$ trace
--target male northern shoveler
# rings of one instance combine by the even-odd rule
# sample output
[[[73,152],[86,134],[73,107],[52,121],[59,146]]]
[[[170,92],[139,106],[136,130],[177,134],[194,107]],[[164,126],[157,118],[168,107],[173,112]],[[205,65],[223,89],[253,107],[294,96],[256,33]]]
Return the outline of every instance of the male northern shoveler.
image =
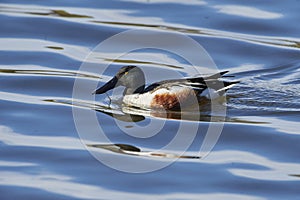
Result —
[[[196,96],[199,101],[200,97],[205,97],[209,99],[213,99],[223,95],[232,85],[239,82],[237,81],[231,82],[220,80],[227,71],[225,71],[206,77],[195,77],[189,78],[168,80],[157,82],[145,87],[145,77],[143,72],[138,66],[123,66],[113,78],[101,87],[96,90],[93,94],[102,94],[116,87],[121,86],[125,86],[123,101],[126,105],[147,109],[162,108],[168,110],[180,109],[184,103],[184,105],[191,103],[191,99]]]

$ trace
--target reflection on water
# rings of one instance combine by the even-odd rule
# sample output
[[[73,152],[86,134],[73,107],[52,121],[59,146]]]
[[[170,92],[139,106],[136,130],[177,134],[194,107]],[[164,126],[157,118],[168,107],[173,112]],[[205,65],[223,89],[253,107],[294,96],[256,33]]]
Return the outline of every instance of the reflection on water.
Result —
[[[243,17],[253,18],[264,19],[274,19],[281,18],[284,16],[280,13],[271,12],[267,11],[258,9],[254,7],[245,6],[229,5],[218,5],[214,7],[219,10],[218,11],[218,12],[223,13],[230,15],[235,15]]]
[[[38,15],[55,16],[71,18],[87,18],[89,22],[112,26],[114,27],[131,28],[144,28],[165,31],[179,32],[191,35],[206,36],[211,37],[232,39],[240,41],[277,47],[292,48],[300,48],[300,40],[296,38],[281,37],[263,36],[224,31],[190,26],[179,24],[175,24],[172,26],[157,18],[153,18],[149,19],[140,17],[139,20],[127,14],[128,12],[118,12],[114,10],[101,10],[103,11],[92,9],[85,9],[87,13],[91,13],[95,16],[91,16],[76,14],[71,14],[67,11],[63,10],[49,10],[45,7],[36,7],[36,10],[43,10],[46,12],[38,13],[40,12],[28,11],[32,7],[21,7],[23,8],[9,6],[11,7],[4,7],[0,12],[7,13],[21,13],[33,15]],[[229,5],[217,5],[212,7],[222,13],[247,17],[269,19],[274,19],[281,18],[282,14],[260,10],[256,8],[243,6]],[[131,22],[133,21],[141,21],[142,23]],[[93,20],[88,19],[93,17]],[[116,17],[120,20],[115,20]],[[112,18],[111,16],[117,16]]]
[[[27,7],[27,8],[23,6],[22,7],[6,6],[2,6],[2,8],[1,12],[8,13],[19,13],[32,15],[49,16],[65,17],[70,18],[93,18],[93,17],[85,15],[73,14],[68,12],[64,10],[49,10],[46,8],[38,8]]]
[[[208,36],[210,37],[225,38],[243,41],[246,42],[254,43],[279,47],[299,48],[300,46],[300,40],[299,40],[295,38],[280,38],[272,37],[260,36],[241,34],[230,32],[206,29],[199,29],[183,27],[174,27],[165,25],[145,24],[140,24],[129,22],[120,22],[100,21],[91,21],[95,23],[114,25],[115,27],[116,25],[124,27],[129,27],[127,26],[136,27],[144,27],[157,29],[161,30],[165,30],[179,32],[187,34],[196,35]]]
[[[9,65],[12,69],[18,66],[14,66],[21,63],[20,68],[25,67],[26,61],[22,62],[18,61],[25,56],[30,56],[32,52],[36,52],[40,56],[38,57],[33,57],[37,60],[41,59],[40,57],[45,58],[43,59],[48,59],[52,57],[51,53],[55,52],[55,55],[59,57],[61,56],[76,61],[82,62],[87,54],[88,54],[90,50],[83,46],[71,45],[58,42],[54,42],[47,40],[35,39],[31,39],[9,38],[0,38],[1,48],[2,51],[8,53],[12,51],[16,52],[13,55],[7,54],[11,60],[11,62],[16,65]],[[41,62],[41,66],[38,67],[44,67],[48,64],[52,64],[51,67],[56,68],[63,69],[67,66],[56,65],[50,63],[44,64],[46,63]],[[29,67],[36,67],[34,63],[30,63]],[[55,58],[59,61],[61,61],[61,58]],[[49,48],[49,46],[56,48]],[[47,55],[43,55],[44,52]],[[53,60],[54,63],[57,60]],[[57,51],[59,47],[59,52]],[[3,66],[6,67],[8,66]]]
[[[82,183],[71,176],[50,171],[40,170],[39,167],[41,165],[45,167],[43,162],[37,159],[33,162],[7,161],[2,157],[0,164],[1,168],[7,167],[12,168],[22,169],[21,171],[1,170],[1,174],[0,185],[13,186],[19,186],[43,190],[51,192],[55,194],[62,194],[70,197],[83,198],[95,198],[100,195],[103,197],[110,194],[113,191],[102,187],[91,184]],[[236,178],[241,177],[256,180],[279,181],[299,181],[300,167],[299,163],[282,162],[269,159],[260,155],[240,150],[236,151],[225,150],[223,151],[214,151],[205,160],[193,159],[181,160],[182,163],[189,161],[200,167],[206,164],[213,166],[220,166],[219,170],[226,171]],[[78,139],[62,137],[34,136],[36,137],[16,133],[8,127],[0,126],[0,131],[1,137],[6,139],[1,141],[11,147],[15,146],[39,147],[49,149],[60,149],[60,153],[69,150],[84,150]],[[109,144],[107,145],[90,145],[97,148],[102,148],[111,151],[121,153],[130,154],[134,152],[143,156],[149,154],[149,152],[144,152],[138,148],[133,146],[120,144]],[[85,188],[83,192],[78,193],[76,190]],[[80,168],[88,169],[87,165],[82,165]],[[46,151],[42,154],[46,157],[49,151]],[[32,175],[32,167],[37,171]],[[120,190],[117,194],[124,195]],[[171,197],[171,194],[166,194],[166,197]],[[153,155],[157,157],[164,156],[163,155]],[[193,154],[198,152],[189,152]],[[131,194],[134,196],[140,194]],[[214,195],[209,193],[208,196]],[[34,150],[39,152],[39,149]],[[199,193],[196,197],[199,198]],[[110,176],[114,176],[112,173]]]
[[[84,148],[80,142],[77,138],[65,137],[43,136],[35,136],[25,135],[18,133],[14,132],[11,128],[4,126],[0,126],[0,135],[2,139],[1,141],[7,145],[18,146],[39,147],[43,148],[64,149],[83,150]]]
[[[226,163],[229,161],[225,158],[231,157],[231,162],[234,164],[228,169],[230,173],[238,176],[245,177],[253,179],[262,180],[274,180],[281,181],[294,180],[298,180],[297,177],[292,177],[288,174],[294,173],[300,170],[300,163],[289,163],[287,162],[283,163],[270,160],[264,157],[247,152],[231,151],[223,151],[221,152],[215,152],[210,155],[204,162],[215,163]],[[258,167],[253,167],[247,168],[242,169],[234,166],[236,165],[243,164],[252,164]]]
[[[24,75],[35,76],[45,76],[64,77],[73,77],[92,78],[99,78],[99,77],[90,73],[81,73],[77,71],[63,70],[55,70],[47,69],[35,70],[27,69],[29,70],[23,69],[0,69],[0,73],[6,74],[9,75],[21,75],[26,76]]]
[[[49,198],[53,198],[54,194],[58,195],[62,195],[71,199],[77,198],[84,199],[99,199],[99,197],[106,199],[111,199],[112,196],[117,199],[121,199],[125,197],[132,199],[143,199],[148,200],[155,199],[159,200],[168,199],[212,199],[243,199],[260,200],[264,198],[259,198],[253,197],[249,195],[237,194],[210,194],[212,193],[204,194],[195,194],[191,193],[189,194],[182,192],[177,192],[174,194],[148,194],[146,195],[138,193],[132,193],[124,192],[121,190],[110,190],[105,187],[102,187],[84,183],[79,183],[70,176],[66,176],[63,174],[49,173],[45,174],[41,172],[42,173],[29,174],[17,172],[1,171],[0,174],[1,178],[0,185],[19,187],[25,187],[29,190],[40,190],[45,193],[49,192]]]
[[[84,15],[72,14],[67,12],[63,10],[52,10],[48,13],[44,13],[32,12],[27,12],[25,13],[36,15],[49,15],[62,17],[77,18],[93,18],[90,16]]]
[[[299,50],[300,45],[299,30],[299,10],[297,1],[257,2],[242,3],[229,1],[218,2],[197,0],[187,1],[148,0],[78,1],[41,1],[29,2],[3,0],[0,5],[1,30],[0,47],[0,183],[1,199],[174,199],[299,199],[300,178],[299,149],[300,77]],[[110,52],[96,54],[90,62],[95,72],[78,71],[81,64],[96,45],[113,35],[128,29],[138,29],[186,34],[204,46],[221,71],[229,70],[241,83],[229,90],[225,102],[220,102],[220,106],[226,106],[227,116],[212,113],[209,102],[202,104],[200,113],[189,110],[184,113],[172,111],[168,112],[148,111],[122,105],[119,101],[114,101],[109,105],[104,96],[91,101],[72,99],[72,89],[75,78],[83,79],[93,82],[106,82],[121,65],[136,64],[156,73],[146,81],[150,82],[174,78],[165,72],[170,71],[183,76],[196,76],[184,72],[190,64],[182,60],[175,62],[173,57],[159,52],[134,52],[115,59],[116,54]],[[76,132],[71,111],[73,107],[93,112],[106,131],[109,142],[91,140],[81,141]],[[168,162],[172,158],[180,158],[169,167],[152,173],[135,175],[117,172],[101,164],[88,153],[87,149],[113,161],[121,159],[134,161],[122,164],[130,166],[145,160],[155,164]],[[162,150],[161,146],[176,135],[175,130],[179,123],[199,124],[199,129],[193,143],[182,157],[175,149]],[[223,123],[224,127],[221,136],[212,152],[206,158],[196,159],[207,125]],[[161,133],[149,138],[134,137],[115,126],[118,121],[128,132],[134,131],[137,126],[147,124],[150,120],[166,122],[166,127]],[[97,69],[109,64],[113,65],[102,75],[98,74]],[[111,48],[126,47],[128,41],[112,44]],[[204,66],[200,66],[204,74],[210,72]],[[198,55],[186,49],[187,54]],[[92,133],[98,136],[94,130],[87,128]],[[178,140],[178,146],[183,144]]]
[[[107,62],[111,62],[123,64],[127,64],[136,65],[145,64],[161,66],[169,67],[177,69],[181,69],[182,67],[174,65],[161,63],[155,62],[146,61],[138,60],[121,59],[117,59],[103,58],[99,58],[102,59]]]
[[[64,50],[64,48],[63,47],[51,46],[46,46],[46,48],[57,50]]]
[[[103,102],[93,102],[80,100],[76,99],[56,97],[52,98],[46,97],[36,97],[31,95],[19,94],[4,92],[0,92],[0,96],[4,99],[9,101],[26,102],[30,104],[34,103],[39,104],[50,103],[61,104],[69,106],[76,106],[96,110],[111,116],[122,121],[132,121],[136,122],[144,120],[147,117],[155,117],[159,118],[183,120],[201,121],[224,122],[222,121],[241,123],[264,123],[264,120],[260,121],[255,121],[238,118],[237,117],[223,116],[218,116],[218,110],[221,111],[226,108],[224,103],[227,101],[230,107],[239,109],[243,106],[247,108],[251,108],[251,104],[250,100],[244,101],[243,95],[238,94],[239,97],[231,97],[226,99],[220,98],[214,105],[214,113],[211,113],[212,104],[208,101],[201,101],[199,105],[200,107],[201,113],[193,112],[193,107],[181,112],[176,111],[172,111],[146,110],[122,105],[117,101],[115,106],[107,105]],[[99,75],[87,72],[81,72],[69,70],[54,70],[47,68],[37,66],[36,70],[29,69],[27,70],[21,66],[14,69],[0,69],[0,73],[4,75],[40,76],[66,77],[95,79],[99,79]],[[258,105],[254,107],[261,109],[261,107],[267,103],[263,101]],[[247,92],[244,88],[242,91]],[[264,96],[265,101],[268,99]]]
[[[300,174],[290,174],[290,176],[292,176],[299,177],[300,179]]]
[[[200,157],[199,156],[179,155],[171,153],[160,152],[142,151],[141,149],[131,145],[125,144],[87,144],[88,147],[96,148],[100,149],[104,149],[117,153],[129,155],[140,156],[144,157],[161,158],[176,158],[195,159],[200,159]]]

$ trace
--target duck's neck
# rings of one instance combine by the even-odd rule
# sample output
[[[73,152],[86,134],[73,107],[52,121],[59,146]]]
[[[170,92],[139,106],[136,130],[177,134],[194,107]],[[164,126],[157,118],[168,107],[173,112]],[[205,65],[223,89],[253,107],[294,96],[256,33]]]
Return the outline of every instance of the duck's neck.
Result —
[[[136,88],[125,88],[123,95],[127,95],[136,94],[143,93],[145,88],[145,85],[141,85],[140,87]]]

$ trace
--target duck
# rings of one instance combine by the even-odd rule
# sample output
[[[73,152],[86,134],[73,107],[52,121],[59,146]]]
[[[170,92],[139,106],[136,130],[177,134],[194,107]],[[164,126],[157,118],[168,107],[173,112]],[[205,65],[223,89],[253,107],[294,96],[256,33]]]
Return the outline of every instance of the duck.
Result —
[[[122,100],[125,105],[138,108],[150,110],[153,109],[177,110],[190,105],[196,102],[198,103],[204,98],[212,100],[224,95],[225,92],[231,87],[240,82],[238,81],[227,81],[220,79],[226,77],[233,77],[231,76],[223,76],[230,71],[225,71],[204,77],[201,76],[176,79],[165,80],[153,83],[146,87],[145,75],[141,68],[133,65],[121,67],[115,76],[105,84],[95,90],[92,94],[103,94],[119,86],[125,87]]]

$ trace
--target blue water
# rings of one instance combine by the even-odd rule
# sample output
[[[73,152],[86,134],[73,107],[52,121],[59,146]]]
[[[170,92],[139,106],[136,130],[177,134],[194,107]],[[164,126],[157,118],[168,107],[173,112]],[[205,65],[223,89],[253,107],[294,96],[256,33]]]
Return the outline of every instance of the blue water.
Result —
[[[300,177],[300,139],[299,135],[300,107],[300,50],[299,1],[252,1],[246,2],[220,1],[171,1],[159,0],[139,1],[131,0],[109,1],[38,1],[2,0],[0,4],[0,155],[0,189],[1,199],[178,199],[299,199]],[[104,94],[96,97],[96,102],[74,97],[74,80],[84,80],[95,85],[104,84],[121,66],[131,64],[138,65],[150,73],[147,82],[194,74],[185,73],[182,67],[190,65],[185,59],[171,53],[153,49],[132,52],[115,60],[114,54],[108,49],[99,57],[86,61],[90,54],[101,42],[123,31],[136,29],[147,31],[150,36],[157,34],[184,34],[202,45],[220,71],[229,70],[234,77],[227,78],[242,81],[229,90],[226,99],[226,117],[204,110],[199,121],[197,112],[190,111],[182,121],[177,113],[169,113],[167,119],[159,114],[133,109],[125,111],[115,100],[108,106],[109,100]],[[225,119],[224,126],[216,144],[210,153],[204,158],[197,158],[208,127],[221,125]],[[161,149],[175,137],[180,125],[191,127],[200,125],[189,148],[180,156],[180,151],[185,145],[185,139],[194,136],[189,132],[171,148]],[[94,114],[110,142],[99,138],[99,130],[88,125],[93,121],[84,114]],[[152,137],[148,137],[152,130],[146,127],[152,122],[165,123],[160,132]],[[111,44],[111,49],[118,51],[131,45],[127,40]],[[146,169],[163,165],[167,166],[147,173],[127,173],[133,169]],[[81,70],[82,64],[90,62],[92,71]],[[82,84],[81,90],[90,95],[93,90]],[[178,46],[188,55],[195,55],[194,51]],[[77,110],[83,113],[77,122],[73,112]],[[85,132],[79,132],[78,123],[84,128]],[[124,130],[138,135],[125,134]],[[109,65],[104,73],[99,72]],[[137,46],[143,42],[136,41]],[[114,166],[109,168],[107,162]],[[100,162],[102,158],[106,163]]]

